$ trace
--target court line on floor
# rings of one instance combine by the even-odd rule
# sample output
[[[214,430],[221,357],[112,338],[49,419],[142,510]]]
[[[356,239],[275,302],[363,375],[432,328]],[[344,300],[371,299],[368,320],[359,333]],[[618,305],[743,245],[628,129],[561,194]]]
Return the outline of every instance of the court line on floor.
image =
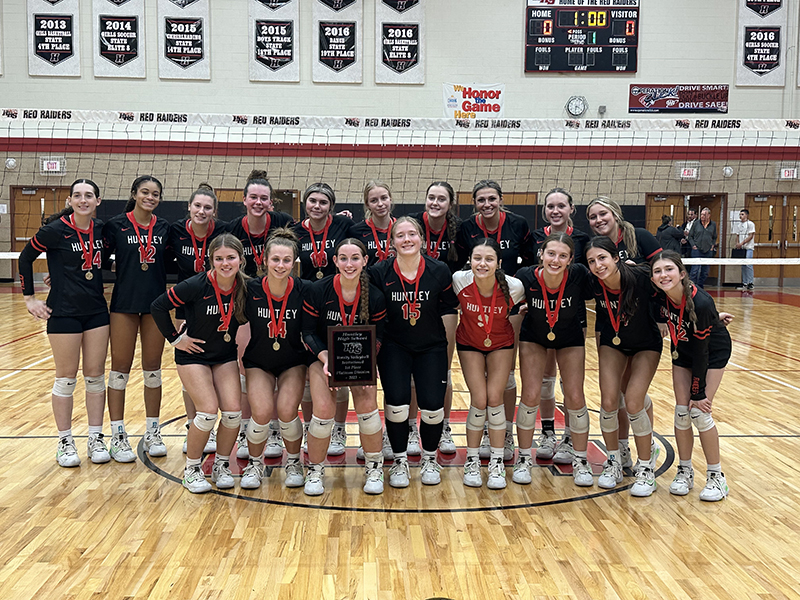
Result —
[[[4,380],[15,375],[20,373],[27,369],[28,369],[36,365],[46,361],[52,359],[52,355],[44,358],[12,372],[4,376],[0,377],[0,381]]]
[[[752,370],[742,366],[736,364],[729,361],[728,364],[742,370],[753,374],[762,378],[789,388],[795,391],[800,392],[800,388],[788,383],[773,377],[764,374],[758,371]]]
[[[0,348],[31,337],[44,333],[44,330],[29,334],[13,340],[0,344]]]

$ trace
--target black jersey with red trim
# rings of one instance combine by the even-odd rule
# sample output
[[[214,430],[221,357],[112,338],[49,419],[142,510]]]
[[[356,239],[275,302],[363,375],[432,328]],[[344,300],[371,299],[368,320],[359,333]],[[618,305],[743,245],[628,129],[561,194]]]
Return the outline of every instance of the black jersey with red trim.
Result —
[[[642,267],[632,267],[635,279],[635,288],[636,308],[632,315],[620,314],[619,330],[620,344],[615,346],[612,341],[615,335],[604,296],[602,283],[593,276],[589,277],[590,290],[595,299],[596,317],[595,332],[600,332],[600,344],[632,350],[644,350],[663,346],[657,322],[658,311],[652,306],[652,299],[655,293],[649,275],[649,270]],[[615,292],[605,288],[615,319],[618,314],[619,291]],[[659,321],[664,319],[659,317]]]
[[[210,222],[207,234],[204,238],[196,238],[194,244],[188,230],[190,219],[181,219],[170,226],[168,244],[175,257],[178,269],[178,280],[182,281],[196,274],[210,269],[210,264],[208,258],[208,246],[213,239],[225,232],[225,223],[215,219]],[[206,250],[205,256],[199,265],[196,261],[195,244],[198,252],[202,253],[204,246]]]
[[[657,240],[654,235],[644,228],[636,228],[635,229],[635,236],[637,244],[637,256],[633,257],[630,256],[621,231],[616,244],[620,259],[624,261],[631,260],[638,264],[646,263],[662,250],[661,244]]]
[[[303,304],[303,340],[306,346],[316,358],[322,351],[327,350],[328,336],[328,327],[342,326],[343,322],[338,296],[334,287],[334,274],[307,286]],[[379,348],[385,334],[386,320],[387,315],[384,297],[376,286],[369,284],[369,322],[365,323],[360,317],[361,299],[357,298],[354,303],[349,304],[345,303],[344,308],[348,321],[354,309],[355,315],[352,325],[363,325],[368,324],[376,326],[376,342]]]
[[[41,227],[26,245],[19,257],[19,274],[24,296],[34,294],[33,271],[33,263],[42,252],[46,252],[48,268],[51,280],[51,287],[46,302],[54,317],[77,316],[85,316],[106,312],[108,308],[103,293],[103,281],[101,268],[103,243],[102,234],[103,223],[93,218],[91,231],[94,237],[94,246],[90,250],[89,229],[80,231],[80,235],[68,223],[65,216]],[[91,280],[86,279],[86,273],[91,273]]]
[[[457,314],[459,302],[452,285],[452,277],[449,269],[444,263],[423,255],[424,267],[419,279],[419,286],[401,277],[395,269],[396,258],[391,258],[370,268],[369,272],[372,282],[383,294],[386,300],[387,320],[385,339],[412,353],[422,353],[433,348],[447,345],[445,329],[442,319],[444,315]],[[412,318],[415,324],[411,326]]]
[[[270,306],[264,287],[267,275],[248,281],[247,289],[246,315],[250,325],[251,335],[250,340],[244,352],[243,358],[267,371],[282,371],[289,367],[304,363],[308,353],[302,339],[303,298],[308,294],[309,284],[296,277],[292,277],[292,290],[280,298],[272,297],[273,316],[270,312]],[[277,340],[279,347],[277,351],[273,346]],[[283,322],[279,321],[283,310]]]
[[[523,217],[506,211],[500,234],[500,240],[497,239],[497,230],[491,231],[487,230],[488,236],[496,240],[501,248],[502,269],[505,273],[513,276],[521,266],[534,264],[536,256],[533,245],[533,239],[527,222]],[[468,262],[471,250],[478,241],[486,236],[476,220],[479,215],[473,215],[467,220],[462,222],[458,234],[456,243],[459,254],[459,261],[462,265]]]
[[[584,328],[586,327],[586,300],[592,297],[588,287],[589,271],[583,264],[571,263],[569,267],[556,323],[553,329],[555,340],[548,340],[547,336],[550,331],[545,302],[545,293],[542,286],[536,276],[539,267],[525,267],[519,270],[516,276],[523,284],[525,291],[525,297],[528,308],[522,323],[519,339],[526,342],[532,342],[547,348],[563,348],[575,346],[583,346],[585,342]],[[548,289],[546,295],[551,311],[555,310],[559,291]]]
[[[423,235],[423,247],[427,245],[425,252],[430,257],[445,263],[450,269],[451,273],[458,271],[464,266],[464,262],[460,262],[458,258],[451,260],[448,257],[449,249],[451,245],[455,246],[457,238],[451,242],[448,238],[447,227],[447,221],[443,227],[445,231],[435,230],[426,231],[426,225],[423,216],[425,212],[410,213],[408,216],[418,221],[422,229]],[[456,233],[457,235],[461,224],[460,218],[456,221]],[[441,234],[441,242],[439,240]]]
[[[180,364],[190,363],[196,358],[206,364],[222,363],[235,360],[237,355],[236,334],[240,323],[232,316],[227,331],[231,338],[227,343],[224,339],[223,319],[209,272],[204,272],[195,275],[175,285],[152,302],[151,311],[154,321],[165,338],[172,344],[180,334],[175,330],[170,311],[183,306],[186,323],[185,332],[188,336],[205,341],[202,345],[203,353],[193,354],[175,348],[175,360]],[[229,306],[234,288],[220,295],[225,312],[232,310]]]
[[[145,314],[150,313],[150,306],[154,299],[163,294],[166,288],[166,263],[170,258],[168,254],[168,241],[170,225],[165,219],[157,217],[153,229],[151,248],[148,252],[148,229],[138,225],[138,232],[129,219],[127,212],[115,216],[105,223],[103,230],[103,240],[107,259],[114,253],[116,280],[112,295],[110,308],[111,312]],[[146,263],[147,269],[142,269]]]
[[[573,262],[577,263],[586,264],[585,253],[584,249],[590,238],[590,236],[584,232],[571,227],[567,231],[568,235],[572,238],[575,248]],[[544,241],[550,234],[550,226],[543,227],[532,232],[537,263],[541,255],[541,246]]]
[[[227,223],[226,231],[237,237],[242,242],[244,251],[245,261],[245,266],[244,273],[250,277],[254,277],[257,275],[258,267],[254,254],[260,257],[263,252],[265,244],[270,232],[274,229],[289,226],[293,223],[293,218],[288,213],[273,211],[267,212],[267,226],[263,232],[258,235],[248,234],[243,224],[246,214]]]
[[[377,257],[378,249],[378,243],[382,249],[387,252],[386,258],[394,255],[394,249],[387,240],[389,228],[383,230],[376,227],[374,234],[368,222],[365,220],[352,225],[349,232],[349,236],[359,240],[366,246],[369,258],[368,267],[380,262]],[[374,235],[377,234],[377,242]]]
[[[661,312],[662,316],[666,318],[670,332],[672,352],[677,349],[679,356],[676,362],[692,364],[691,400],[701,400],[706,398],[706,379],[710,358],[710,349],[727,353],[726,360],[730,357],[730,334],[720,319],[714,302],[710,295],[704,290],[692,285],[692,296],[696,318],[696,324],[691,323],[686,309],[681,320],[680,307],[671,302],[663,292],[656,294],[656,302]],[[676,348],[673,336],[677,336],[678,343]]]
[[[312,243],[310,233],[303,225],[303,220],[297,223],[292,227],[299,240],[298,244],[300,265],[300,275],[303,279],[313,281],[320,279],[317,275],[320,271],[323,277],[338,273],[333,261],[334,250],[338,242],[351,236],[350,231],[354,224],[352,220],[344,216],[338,215],[333,215],[325,242],[325,253],[322,257],[323,264],[316,267],[312,262]],[[324,233],[314,231],[314,249],[320,250],[323,240]]]

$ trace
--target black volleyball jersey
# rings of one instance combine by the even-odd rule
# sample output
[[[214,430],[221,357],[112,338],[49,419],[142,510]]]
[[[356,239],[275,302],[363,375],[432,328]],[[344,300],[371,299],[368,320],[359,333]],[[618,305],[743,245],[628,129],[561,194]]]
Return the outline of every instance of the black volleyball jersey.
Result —
[[[452,286],[452,276],[446,265],[423,254],[421,268],[422,272],[418,275],[418,285],[402,277],[396,264],[397,258],[391,258],[370,268],[369,272],[372,282],[383,294],[386,301],[387,321],[385,341],[393,343],[412,353],[421,353],[433,348],[448,345],[442,316],[456,313],[460,303]]]
[[[427,255],[446,264],[452,273],[461,269],[465,264],[458,259],[452,260],[448,259],[449,250],[451,245],[456,246],[456,239],[451,242],[448,238],[447,221],[441,230],[433,230],[428,223],[425,216],[426,212],[420,212],[407,215],[420,223],[423,234],[423,247]],[[460,227],[461,221],[457,219],[457,224],[456,235]]]
[[[575,247],[573,262],[576,263],[586,264],[585,253],[584,249],[586,244],[590,239],[589,235],[570,226],[567,229],[567,234],[571,237]],[[545,239],[550,235],[551,231],[550,225],[545,227],[532,231],[536,258],[537,263],[541,256],[541,246]]]
[[[505,273],[513,276],[521,266],[533,265],[536,257],[533,245],[533,239],[527,222],[523,217],[507,211],[500,211],[500,224],[496,230],[488,231],[481,227],[480,215],[473,215],[461,224],[457,238],[457,246],[459,254],[459,261],[462,265],[468,262],[471,251],[477,241],[485,237],[489,237],[497,241],[501,248],[501,266]]]
[[[340,299],[335,289],[334,282],[336,275],[331,275],[306,287],[307,293],[304,298],[303,307],[303,341],[316,358],[322,351],[327,350],[328,336],[328,327],[342,326],[344,322],[340,308]],[[352,325],[359,325],[370,324],[376,326],[376,342],[379,346],[385,335],[386,318],[387,314],[384,297],[376,286],[369,284],[369,322],[365,323],[360,317],[361,301],[359,296],[352,304],[343,303],[348,324],[351,316],[355,310],[355,316],[352,321]]]
[[[268,211],[266,217],[267,221],[265,229],[260,235],[250,234],[245,215],[227,223],[227,231],[238,238],[243,244],[245,263],[244,273],[250,277],[256,277],[260,262],[266,261],[264,249],[271,230],[293,224],[293,218],[288,213]]]
[[[556,338],[550,341],[547,337],[550,331],[543,287],[537,277],[540,267],[524,267],[517,272],[516,276],[524,285],[526,302],[528,309],[523,320],[520,332],[520,340],[535,343],[547,348],[561,348],[584,345],[585,339],[583,330],[586,326],[586,305],[585,300],[592,297],[588,290],[589,271],[583,264],[572,263],[569,267],[559,309],[557,315],[557,320],[552,330]],[[548,288],[546,294],[553,316],[560,290],[552,290]]]
[[[270,305],[265,288],[269,289],[266,276],[248,280],[247,289],[246,316],[250,324],[251,334],[250,340],[242,358],[267,371],[278,371],[302,363],[308,352],[302,341],[302,322],[303,300],[308,293],[309,284],[296,277],[290,277],[291,291],[279,298],[272,296],[272,315],[270,311]],[[274,346],[277,341],[278,345],[277,351]]]
[[[175,257],[178,269],[178,280],[182,281],[196,274],[210,269],[210,264],[208,256],[208,246],[214,238],[225,232],[225,224],[215,219],[209,222],[208,229],[205,237],[201,238],[193,237],[189,227],[190,219],[182,219],[173,223],[170,227],[168,244]]]
[[[169,223],[164,218],[156,217],[152,227],[152,242],[148,241],[151,236],[147,227],[135,224],[132,213],[124,213],[115,216],[104,224],[103,235],[106,259],[115,254],[116,280],[112,294],[110,312],[146,314],[150,312],[150,306],[154,299],[163,294],[166,288],[166,266],[168,250]]]
[[[661,245],[652,233],[645,229],[636,227],[635,230],[635,236],[637,244],[637,257],[631,257],[623,238],[622,230],[620,230],[616,244],[620,259],[624,261],[631,260],[637,264],[645,263],[652,259],[656,254],[662,251]]]
[[[388,233],[391,226],[386,229],[380,229],[369,221],[365,220],[353,225],[350,229],[349,236],[359,240],[363,243],[367,249],[369,259],[368,266],[371,266],[391,256],[395,255],[394,249],[390,244],[388,239]],[[396,220],[393,218],[392,223]]]
[[[204,363],[225,362],[237,356],[236,333],[240,324],[232,314],[227,330],[231,341],[224,340],[226,331],[214,287],[210,279],[212,272],[204,272],[195,275],[177,284],[161,295],[151,304],[151,311],[154,321],[165,338],[172,344],[180,335],[175,329],[169,311],[183,306],[186,322],[185,333],[189,336],[206,342],[201,345],[203,352],[198,355],[175,349],[175,360],[197,358],[201,359]],[[229,305],[236,287],[220,294],[225,314],[230,310],[235,310]]]
[[[619,314],[619,292],[610,291],[594,276],[589,277],[589,285],[596,304],[596,316],[595,331],[600,333],[600,341],[601,345],[634,350],[640,349],[644,350],[663,346],[658,328],[656,317],[657,312],[651,305],[654,290],[648,274],[643,268],[639,267],[634,269],[635,283],[634,292],[637,304],[634,314]],[[617,335],[607,307],[606,295],[610,304],[614,320],[618,318],[620,344],[613,344],[613,338]]]
[[[676,305],[662,292],[657,293],[655,300],[670,330],[671,348],[673,352],[677,349],[680,359],[688,360],[692,365],[691,400],[700,400],[706,397],[706,378],[710,356],[709,347],[730,349],[730,334],[720,319],[714,302],[710,295],[704,290],[692,285],[692,296],[697,322],[693,325],[688,317],[688,313],[681,310],[681,304]],[[678,340],[677,347],[674,341]]]
[[[70,217],[65,216],[41,227],[26,245],[19,257],[19,274],[24,296],[34,294],[33,263],[42,252],[46,252],[48,268],[51,280],[51,287],[46,302],[54,317],[83,316],[106,312],[108,308],[103,293],[103,281],[101,268],[103,243],[102,234],[103,223],[93,218],[91,229],[76,231],[71,224]]]
[[[335,247],[338,242],[350,236],[350,229],[354,224],[352,220],[340,215],[334,215],[328,219],[327,234],[323,231],[313,233],[314,240],[312,245],[310,226],[304,226],[305,220],[297,223],[292,227],[299,240],[300,277],[306,280],[315,281],[329,275],[336,274],[337,270],[332,259]],[[312,252],[317,252],[313,257]],[[322,274],[321,278],[318,273]]]

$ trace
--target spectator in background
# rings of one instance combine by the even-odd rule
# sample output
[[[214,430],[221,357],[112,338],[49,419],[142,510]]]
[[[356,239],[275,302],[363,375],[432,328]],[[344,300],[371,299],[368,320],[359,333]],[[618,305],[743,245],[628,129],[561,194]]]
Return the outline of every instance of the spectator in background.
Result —
[[[743,208],[739,213],[740,222],[732,225],[732,234],[738,235],[738,242],[735,246],[736,249],[742,249],[746,250],[746,254],[745,258],[752,259],[755,244],[754,239],[756,230],[753,222],[749,220],[749,210]],[[742,282],[742,286],[736,289],[742,291],[754,290],[754,273],[753,264],[741,266]]]
[[[673,217],[670,215],[662,215],[662,222],[657,231],[656,238],[664,250],[672,250],[681,254],[681,244],[684,238],[684,231],[673,226]]]
[[[684,257],[691,257],[691,246],[688,241],[688,236],[692,226],[696,223],[697,215],[696,210],[689,209],[687,212],[687,220],[681,225],[680,229],[683,230],[683,239],[681,242],[681,252]]]
[[[709,208],[702,208],[700,215],[699,223],[694,223],[688,236],[688,241],[692,248],[691,253],[691,258],[708,258],[713,257],[717,238],[717,224],[710,219],[711,212]],[[704,288],[704,284],[710,269],[710,265],[692,265],[691,270],[690,277],[700,288]]]

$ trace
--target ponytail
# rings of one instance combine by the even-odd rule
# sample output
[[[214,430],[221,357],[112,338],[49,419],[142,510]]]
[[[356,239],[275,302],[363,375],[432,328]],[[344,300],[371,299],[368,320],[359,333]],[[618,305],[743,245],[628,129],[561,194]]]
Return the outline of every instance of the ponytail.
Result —
[[[361,289],[360,300],[360,309],[359,316],[363,323],[369,323],[370,318],[369,303],[369,286],[370,280],[366,269],[362,269],[360,276],[360,285]]]
[[[495,272],[495,276],[498,286],[503,294],[506,304],[510,310],[512,308],[511,303],[511,299],[509,287],[504,271],[500,268],[497,268]]]

